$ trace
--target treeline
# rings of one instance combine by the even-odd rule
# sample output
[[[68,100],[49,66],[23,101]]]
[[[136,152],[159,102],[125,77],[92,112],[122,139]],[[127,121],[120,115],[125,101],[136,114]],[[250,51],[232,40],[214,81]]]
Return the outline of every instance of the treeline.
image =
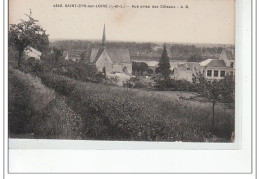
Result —
[[[174,44],[166,43],[167,46],[171,54],[171,58],[178,60],[184,59],[186,60],[193,55],[198,55],[202,56],[205,55],[210,54],[214,56],[218,55],[222,52],[223,48],[223,46],[202,47],[190,44],[186,45],[187,44]],[[106,44],[107,47],[120,48],[125,48],[129,49],[131,57],[132,56],[144,55],[153,56],[159,56],[162,52],[162,46],[161,44],[144,42],[143,43],[133,42],[109,42],[109,40]],[[86,51],[90,53],[92,48],[95,47],[99,47],[102,43],[98,41],[82,40],[56,40],[58,41],[50,42],[50,46],[59,48],[68,51],[82,50]]]

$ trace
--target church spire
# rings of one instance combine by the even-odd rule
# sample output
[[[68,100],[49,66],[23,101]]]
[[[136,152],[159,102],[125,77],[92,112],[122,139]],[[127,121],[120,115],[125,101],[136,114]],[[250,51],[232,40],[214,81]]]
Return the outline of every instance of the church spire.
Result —
[[[103,34],[102,41],[102,45],[104,48],[106,44],[106,40],[105,27],[105,23],[104,25]]]

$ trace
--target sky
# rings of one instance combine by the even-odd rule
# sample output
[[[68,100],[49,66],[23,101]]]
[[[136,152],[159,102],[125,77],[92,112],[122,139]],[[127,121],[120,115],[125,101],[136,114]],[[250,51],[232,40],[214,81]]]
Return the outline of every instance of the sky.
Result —
[[[59,39],[77,39],[81,40],[92,39],[101,39],[103,30],[104,22],[106,25],[106,35],[107,41],[123,41],[162,42],[185,43],[202,43],[225,44],[235,44],[235,0],[9,0],[9,24],[17,23],[22,19],[26,19],[25,14],[32,10],[32,17],[38,20],[40,25],[44,28],[49,36],[50,40]],[[65,7],[66,4],[87,4],[92,5],[96,4],[117,5],[129,5],[129,8],[103,8]],[[132,5],[154,5],[159,6],[163,5],[183,7],[187,6],[190,8],[132,8]],[[63,7],[54,7],[55,4],[62,4]]]

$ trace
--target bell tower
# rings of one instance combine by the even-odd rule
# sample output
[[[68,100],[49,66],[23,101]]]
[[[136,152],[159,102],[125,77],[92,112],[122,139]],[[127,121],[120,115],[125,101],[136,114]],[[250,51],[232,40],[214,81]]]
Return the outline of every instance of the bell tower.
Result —
[[[105,27],[105,23],[104,25],[103,32],[102,43],[102,47],[105,47],[106,45],[106,40]]]

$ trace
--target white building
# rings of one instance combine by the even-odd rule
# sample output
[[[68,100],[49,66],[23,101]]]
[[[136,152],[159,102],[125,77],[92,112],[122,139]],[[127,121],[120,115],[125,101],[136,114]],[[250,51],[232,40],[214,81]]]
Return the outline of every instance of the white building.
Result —
[[[26,60],[30,58],[34,58],[36,60],[40,60],[41,54],[43,54],[39,51],[31,47],[28,47],[24,52],[25,60]]]
[[[235,61],[234,54],[233,54],[230,52],[225,50],[224,49],[220,55],[219,59],[208,59],[204,61],[200,62],[200,65],[203,69],[204,74],[206,78],[206,79],[213,80],[218,80],[223,79],[226,75],[231,74],[229,75],[234,75],[235,69]]]

